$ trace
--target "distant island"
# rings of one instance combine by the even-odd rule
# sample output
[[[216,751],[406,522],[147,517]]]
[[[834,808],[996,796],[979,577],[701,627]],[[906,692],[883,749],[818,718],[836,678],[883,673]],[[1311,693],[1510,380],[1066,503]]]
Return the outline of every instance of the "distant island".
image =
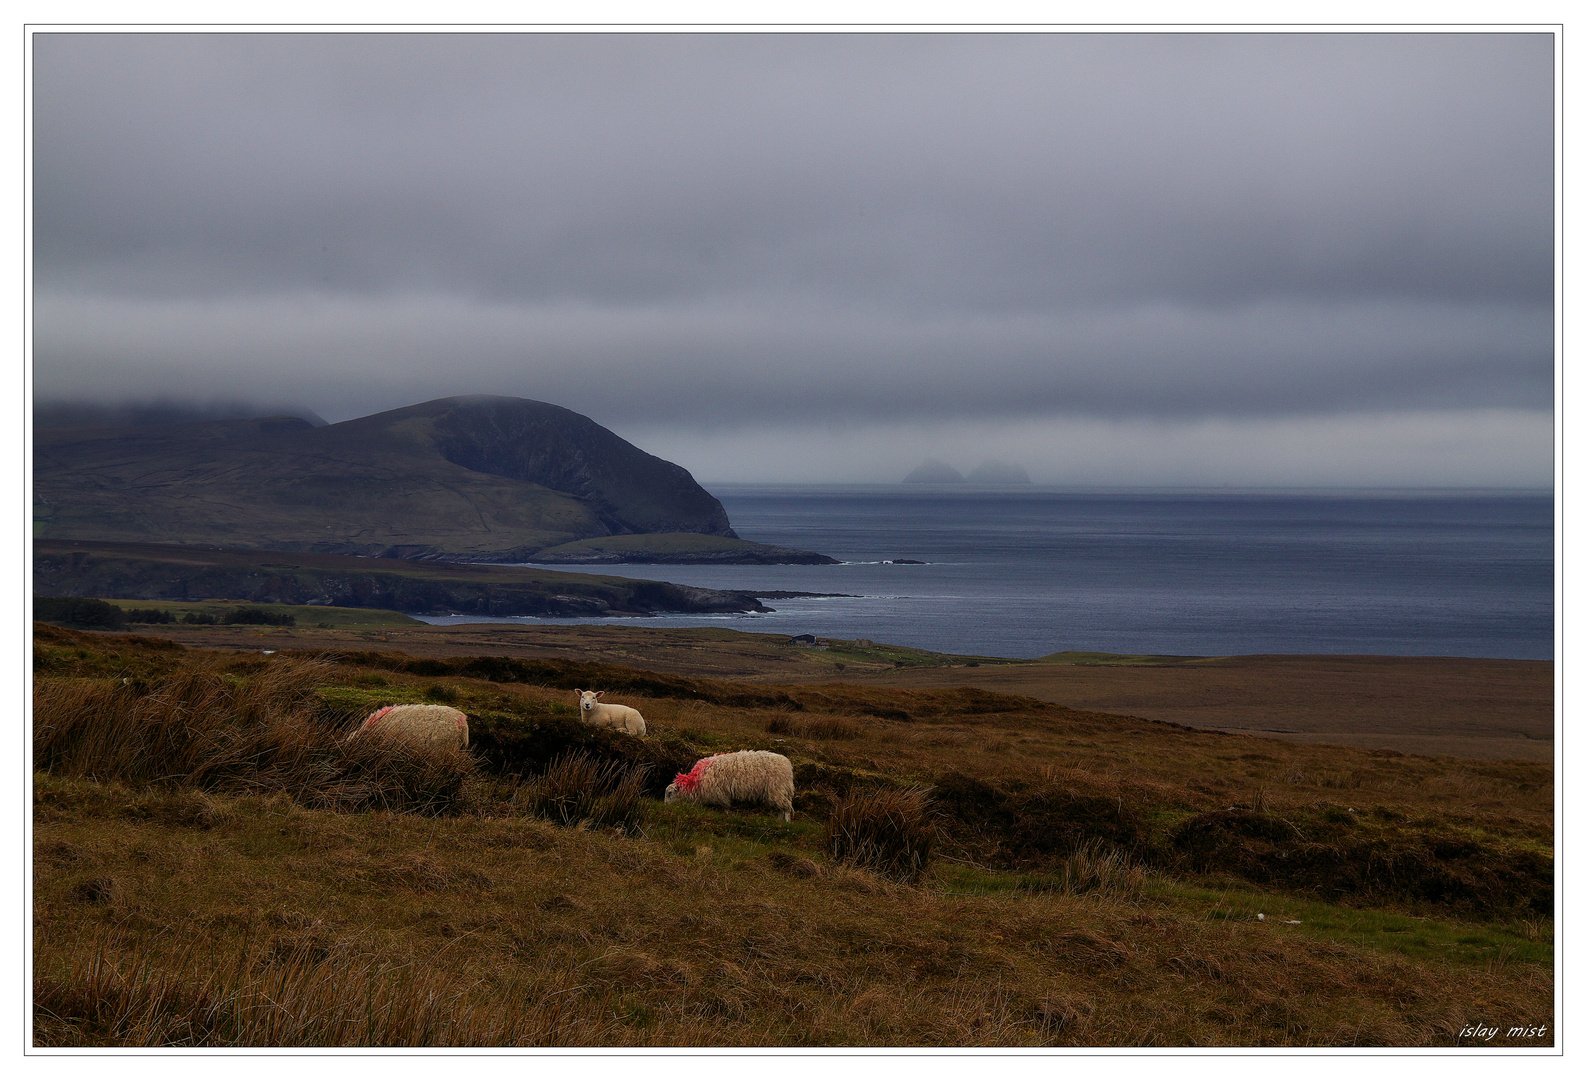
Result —
[[[998,485],[1030,485],[1032,481],[1024,468],[1017,464],[1010,464],[994,459],[988,459],[966,476],[967,483]]]
[[[925,483],[929,484],[964,483],[966,478],[957,470],[943,462],[929,458],[904,478],[904,483]]]
[[[988,459],[966,476],[951,466],[937,459],[928,459],[904,478],[903,483],[937,484],[1028,485],[1032,482],[1025,469],[1021,465],[1007,463],[994,459]]]
[[[472,562],[641,563],[833,563],[826,555],[743,540],[736,535],[720,502],[680,466],[644,452],[587,417],[557,405],[512,397],[474,396],[441,399],[330,425],[291,416],[187,422],[45,427],[34,431],[34,536],[39,539],[197,545],[218,548]],[[56,419],[111,420],[90,414]]]

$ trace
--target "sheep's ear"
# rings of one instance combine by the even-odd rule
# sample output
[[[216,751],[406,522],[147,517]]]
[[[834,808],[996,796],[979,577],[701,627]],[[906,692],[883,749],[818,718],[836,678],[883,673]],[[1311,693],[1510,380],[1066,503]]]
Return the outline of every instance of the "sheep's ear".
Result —
[[[574,691],[576,695],[578,695],[582,697],[583,691],[579,689],[575,689]]]
[[[596,692],[594,696],[598,699],[604,696],[604,692]]]

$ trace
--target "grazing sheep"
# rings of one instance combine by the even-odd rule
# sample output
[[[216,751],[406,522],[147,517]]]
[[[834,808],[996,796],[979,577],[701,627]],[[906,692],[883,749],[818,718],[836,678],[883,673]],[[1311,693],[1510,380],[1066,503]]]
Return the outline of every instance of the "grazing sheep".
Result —
[[[794,786],[793,770],[789,758],[773,752],[753,750],[716,755],[699,760],[689,773],[679,773],[666,790],[664,802],[680,800],[727,808],[736,802],[765,805],[778,812],[782,820],[790,821],[793,806]]]
[[[646,723],[639,711],[627,706],[602,703],[596,700],[603,696],[604,692],[576,690],[575,694],[579,695],[579,707],[581,718],[588,723],[615,728],[637,736],[646,736]]]
[[[369,715],[351,738],[356,738],[363,733],[377,731],[383,735],[393,735],[424,742],[467,747],[469,740],[467,717],[463,712],[449,706],[429,704],[403,704],[384,707]]]

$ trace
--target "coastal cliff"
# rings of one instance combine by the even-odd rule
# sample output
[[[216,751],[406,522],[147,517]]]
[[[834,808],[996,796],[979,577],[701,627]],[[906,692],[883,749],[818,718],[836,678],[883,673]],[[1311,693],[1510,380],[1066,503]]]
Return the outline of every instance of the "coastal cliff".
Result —
[[[326,426],[287,416],[128,427],[52,428],[35,432],[34,535],[39,538],[222,546],[240,549],[506,563],[534,561],[540,553],[580,541],[607,541],[593,558],[551,556],[567,561],[827,562],[826,556],[745,541],[737,537],[720,502],[678,465],[646,453],[590,419],[557,405],[517,398],[478,396],[441,399]],[[658,551],[671,556],[663,561],[643,558]]]

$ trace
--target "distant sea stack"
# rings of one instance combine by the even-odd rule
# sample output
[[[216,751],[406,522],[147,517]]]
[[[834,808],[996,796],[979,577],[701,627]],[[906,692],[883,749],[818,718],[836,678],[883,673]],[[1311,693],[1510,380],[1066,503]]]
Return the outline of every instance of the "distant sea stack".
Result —
[[[1006,463],[995,459],[989,459],[966,476],[968,483],[991,485],[1028,485],[1033,483],[1024,468],[1019,465]]]
[[[965,477],[950,465],[935,459],[928,459],[904,478],[904,483],[943,484],[961,484],[965,482]]]
[[[646,453],[589,418],[554,404],[509,397],[472,396],[441,399],[326,426],[289,416],[130,426],[58,427],[34,431],[34,536],[39,537],[484,562],[604,562],[827,563],[827,556],[744,541],[736,536],[719,501],[678,465]]]
[[[966,476],[940,460],[928,459],[909,474],[902,482],[928,484],[972,484],[1001,486],[1018,485],[1030,485],[1032,481],[1022,466],[1003,462],[995,459],[988,459]]]

